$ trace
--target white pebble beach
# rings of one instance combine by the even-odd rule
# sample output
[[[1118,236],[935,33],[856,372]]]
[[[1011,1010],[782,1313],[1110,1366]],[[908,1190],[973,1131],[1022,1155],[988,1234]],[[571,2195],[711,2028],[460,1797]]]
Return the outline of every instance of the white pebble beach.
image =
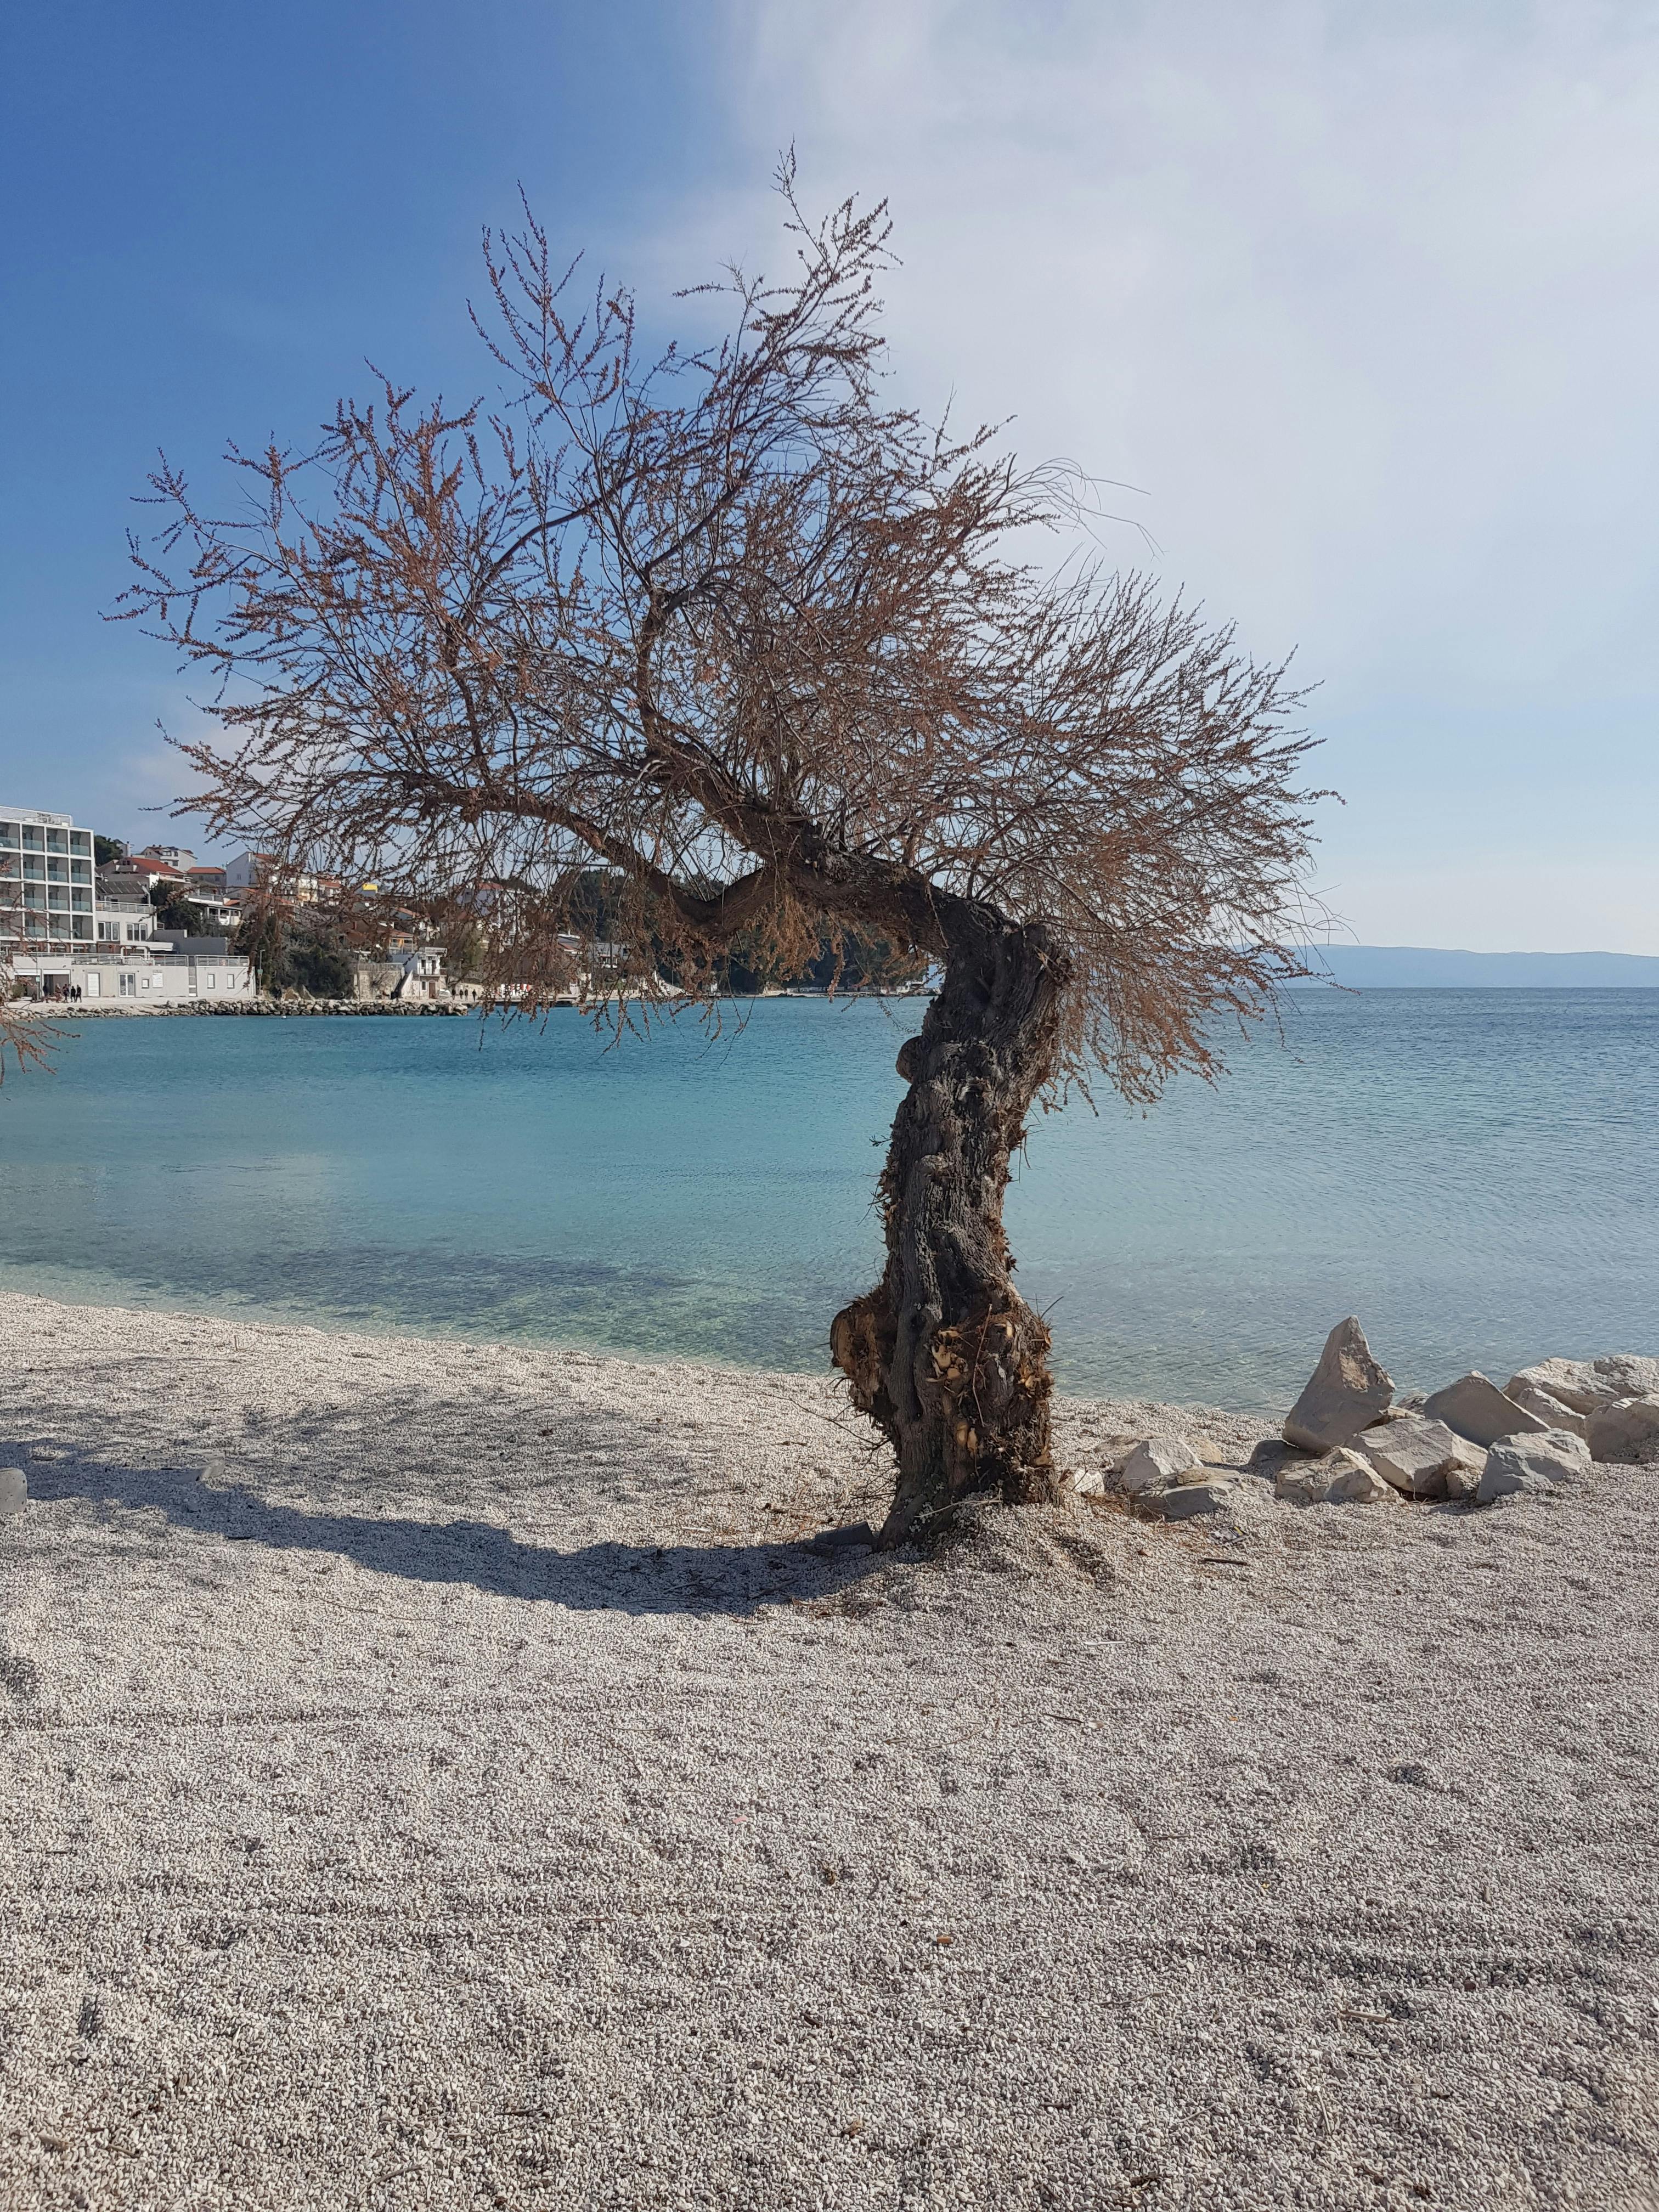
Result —
[[[1235,1512],[1166,1526],[1091,1500],[1062,1513],[988,1509],[939,1557],[810,1551],[805,1539],[882,1510],[882,1463],[830,1379],[347,1334],[0,1297],[0,1463],[24,1468],[29,1500],[0,1526],[0,2204],[10,2208],[659,2208],[1553,2207],[1626,2212],[1659,2201],[1659,1468],[1595,1468],[1561,1492],[1489,1507],[1292,1505],[1273,1499],[1265,1421],[1061,1400],[1060,1457],[1083,1470],[1116,1437],[1178,1422],[1214,1464],[1249,1467]]]

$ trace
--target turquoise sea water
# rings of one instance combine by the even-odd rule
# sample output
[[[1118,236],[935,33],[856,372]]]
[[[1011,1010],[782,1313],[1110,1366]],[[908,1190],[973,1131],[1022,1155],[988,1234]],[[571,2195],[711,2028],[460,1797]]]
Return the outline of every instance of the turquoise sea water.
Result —
[[[157,1020],[89,1023],[58,1050],[54,1074],[8,1079],[0,1092],[0,1287],[81,1301],[179,1308],[382,1331],[544,1340],[800,1369],[823,1367],[830,1316],[880,1269],[872,1189],[899,1086],[893,1056],[921,1007],[773,1000],[714,1041],[687,1022],[606,1051],[575,1014],[505,1028],[457,1019]],[[1284,1032],[1239,1046],[1219,1086],[1182,1080],[1144,1118],[1110,1099],[1036,1121],[1006,1212],[1024,1295],[1050,1311],[1061,1387],[1272,1408],[1298,1389],[1331,1322],[1354,1310],[1401,1386],[1562,1354],[1659,1350],[1659,992],[1438,991],[1294,994]]]

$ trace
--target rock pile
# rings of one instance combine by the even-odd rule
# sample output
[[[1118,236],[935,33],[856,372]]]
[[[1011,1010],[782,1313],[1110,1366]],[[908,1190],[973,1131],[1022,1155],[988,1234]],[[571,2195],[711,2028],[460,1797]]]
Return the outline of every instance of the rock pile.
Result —
[[[1659,1460],[1659,1359],[1616,1354],[1589,1361],[1549,1359],[1519,1372],[1502,1389],[1476,1370],[1429,1395],[1395,1403],[1392,1380],[1374,1359],[1358,1320],[1350,1316],[1333,1329],[1310,1380],[1283,1425],[1285,1443],[1313,1455],[1280,1468],[1275,1494],[1298,1502],[1340,1502],[1382,1494],[1356,1484],[1355,1462],[1370,1469],[1390,1493],[1418,1499],[1470,1499],[1483,1504],[1512,1494],[1554,1489],[1595,1462],[1626,1464]]]
[[[1223,1510],[1235,1502],[1244,1485],[1238,1474],[1211,1467],[1188,1437],[1167,1432],[1136,1441],[1126,1450],[1121,1449],[1107,1464],[1079,1476],[1075,1487],[1083,1495],[1102,1495],[1109,1490],[1133,1502],[1138,1510],[1171,1521]]]
[[[1617,1354],[1589,1361],[1550,1359],[1518,1372],[1502,1388],[1476,1370],[1431,1393],[1396,1396],[1393,1379],[1374,1358],[1357,1317],[1348,1316],[1331,1331],[1313,1374],[1282,1426],[1288,1455],[1273,1472],[1273,1495],[1285,1503],[1347,1504],[1452,1500],[1484,1505],[1516,1495],[1548,1493],[1575,1480],[1595,1462],[1613,1464],[1659,1462],[1659,1359]],[[1229,1509],[1252,1486],[1246,1472],[1210,1465],[1188,1436],[1170,1433],[1125,1440],[1106,1464],[1078,1478],[1081,1494],[1116,1493],[1139,1512],[1172,1520]]]

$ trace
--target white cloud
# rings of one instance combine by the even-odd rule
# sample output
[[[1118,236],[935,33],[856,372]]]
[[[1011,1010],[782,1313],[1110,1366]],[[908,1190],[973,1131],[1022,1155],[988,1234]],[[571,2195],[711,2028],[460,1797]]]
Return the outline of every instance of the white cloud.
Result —
[[[1659,30],[1651,14],[1588,5],[1365,8],[1309,4],[1000,5],[987,0],[746,0],[728,15],[733,131],[757,188],[696,199],[656,248],[679,272],[738,247],[776,261],[776,225],[758,185],[779,143],[795,141],[810,201],[856,190],[891,198],[904,264],[890,287],[895,353],[908,395],[981,418],[1010,414],[1026,454],[1063,452],[1148,494],[1117,501],[1156,534],[1160,572],[1231,616],[1265,654],[1297,646],[1334,736],[1321,780],[1358,781],[1365,799],[1327,823],[1328,875],[1364,892],[1344,908],[1371,941],[1471,941],[1460,883],[1484,784],[1514,779],[1512,731],[1547,848],[1553,792],[1604,793],[1633,853],[1659,833],[1650,708],[1659,690],[1653,635],[1659,436],[1650,387],[1659,333]],[[1538,917],[1518,847],[1492,854],[1479,943],[1534,944]],[[1659,920],[1640,868],[1597,902],[1595,943],[1659,951]],[[1563,946],[1590,943],[1566,897],[1551,922]],[[1595,872],[1591,851],[1549,854],[1566,884]],[[1112,557],[1143,557],[1126,530]]]

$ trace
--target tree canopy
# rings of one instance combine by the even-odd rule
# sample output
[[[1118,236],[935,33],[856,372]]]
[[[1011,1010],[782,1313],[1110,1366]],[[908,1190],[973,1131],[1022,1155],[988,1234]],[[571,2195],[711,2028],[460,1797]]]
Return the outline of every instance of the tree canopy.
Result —
[[[580,918],[580,881],[597,857],[634,888],[606,923],[644,983],[667,944],[685,990],[710,988],[720,950],[757,930],[785,960],[815,957],[822,918],[942,958],[951,896],[1052,925],[1069,947],[1059,1066],[1149,1097],[1176,1065],[1212,1066],[1216,1011],[1251,1017],[1295,963],[1281,948],[1307,842],[1295,692],[1146,577],[1015,558],[1035,529],[1074,532],[1088,487],[1068,468],[1019,469],[985,429],[961,440],[883,400],[878,280],[889,258],[885,210],[845,205],[810,228],[782,179],[797,273],[783,286],[728,273],[731,331],[715,343],[639,360],[632,297],[555,262],[541,228],[484,241],[489,313],[474,315],[506,386],[501,404],[450,410],[384,380],[374,403],[344,402],[314,448],[230,453],[258,496],[231,520],[201,514],[181,471],[164,464],[152,486],[167,514],[123,605],[227,684],[212,703],[226,738],[184,748],[203,779],[188,800],[217,831],[274,845],[295,866],[375,885],[384,905],[441,912],[463,900],[494,921],[490,983],[533,991],[566,980],[556,938]]]
[[[885,395],[878,284],[890,259],[886,211],[846,203],[817,224],[802,216],[788,163],[779,179],[795,267],[783,283],[729,270],[689,312],[725,308],[725,335],[653,355],[641,345],[631,295],[556,259],[540,226],[485,238],[486,302],[473,318],[501,384],[497,402],[452,408],[382,378],[373,402],[343,401],[314,447],[230,453],[254,497],[229,519],[206,513],[170,463],[151,482],[163,515],[122,607],[215,678],[216,736],[183,747],[199,779],[182,805],[298,870],[337,880],[347,926],[399,908],[474,927],[485,986],[521,1005],[566,990],[594,931],[593,870],[604,869],[611,988],[651,992],[665,967],[687,997],[712,1000],[738,954],[753,968],[799,968],[846,939],[936,966],[942,989],[899,1067],[910,1086],[883,1182],[890,1267],[882,1289],[836,1321],[836,1356],[900,1454],[902,1530],[969,1488],[1047,1480],[1047,1332],[1012,1292],[1000,1206],[1029,1105],[1098,1075],[1144,1102],[1180,1066],[1212,1072],[1225,1022],[1258,1017],[1298,962],[1287,949],[1310,831],[1297,698],[1280,663],[1262,663],[1149,579],[1071,556],[1091,488],[1073,468],[1019,465],[987,428],[958,436]]]

